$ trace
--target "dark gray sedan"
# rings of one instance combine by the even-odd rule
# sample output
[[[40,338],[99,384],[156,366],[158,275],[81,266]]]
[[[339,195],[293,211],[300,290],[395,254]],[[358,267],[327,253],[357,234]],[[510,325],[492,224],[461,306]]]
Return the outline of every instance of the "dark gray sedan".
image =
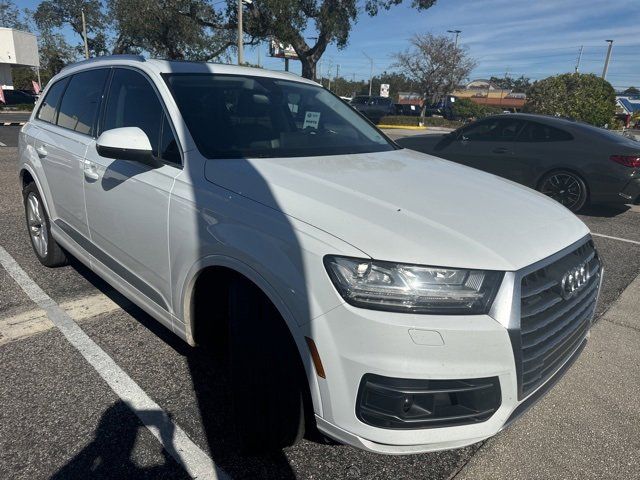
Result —
[[[504,177],[538,190],[560,202],[573,211],[578,211],[588,203],[640,203],[640,142],[625,137],[587,124],[561,118],[529,114],[510,114],[489,117],[470,124],[446,135],[424,135],[405,138],[397,141],[401,146],[457,162]]]

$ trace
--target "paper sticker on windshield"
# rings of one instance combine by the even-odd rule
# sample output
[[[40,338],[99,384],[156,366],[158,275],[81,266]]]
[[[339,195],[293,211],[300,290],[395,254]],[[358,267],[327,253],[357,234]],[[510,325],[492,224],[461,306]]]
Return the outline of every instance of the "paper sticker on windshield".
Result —
[[[307,111],[305,115],[304,123],[303,125],[303,129],[309,128],[318,129],[320,116],[320,112]]]

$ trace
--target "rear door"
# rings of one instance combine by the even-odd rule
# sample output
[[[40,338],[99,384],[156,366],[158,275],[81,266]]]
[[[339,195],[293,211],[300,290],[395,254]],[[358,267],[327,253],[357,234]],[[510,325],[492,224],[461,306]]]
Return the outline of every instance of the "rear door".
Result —
[[[154,85],[143,73],[137,70],[123,67],[114,69],[103,111],[100,131],[133,126],[141,128],[148,137],[159,166],[154,167],[134,161],[105,158],[98,154],[94,142],[88,149],[85,162],[85,195],[88,221],[94,256],[111,270],[163,309],[170,311],[171,298],[167,222],[169,198],[174,179],[182,170],[180,153],[173,129]]]
[[[553,168],[563,165],[567,158],[588,158],[590,145],[577,145],[571,133],[559,128],[534,121],[528,121],[516,140],[517,162],[517,167],[510,178],[514,180],[534,188],[541,175]],[[582,169],[583,165],[577,165],[578,170]],[[581,154],[580,149],[586,150]]]
[[[88,145],[92,143],[94,138],[98,111],[109,69],[100,68],[80,72],[59,81],[50,88],[36,116],[38,128],[34,135],[34,146],[41,163],[51,197],[50,212],[52,220],[64,228],[88,237],[83,187],[83,161]]]

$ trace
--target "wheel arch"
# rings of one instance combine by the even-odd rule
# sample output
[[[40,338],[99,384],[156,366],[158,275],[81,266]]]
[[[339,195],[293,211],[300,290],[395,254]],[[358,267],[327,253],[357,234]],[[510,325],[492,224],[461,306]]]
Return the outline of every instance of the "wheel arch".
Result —
[[[231,257],[220,255],[211,255],[200,260],[192,267],[182,290],[182,316],[184,323],[184,338],[192,347],[202,342],[202,335],[206,335],[213,325],[203,325],[202,311],[203,305],[198,303],[199,289],[206,285],[226,289],[231,278],[240,277],[252,283],[273,305],[286,325],[297,350],[307,376],[309,390],[315,413],[322,415],[320,388],[311,356],[305,340],[304,328],[299,326],[290,310],[277,292],[262,275],[250,266],[241,261]],[[208,299],[209,304],[221,298],[213,294]],[[218,308],[226,308],[225,303]],[[213,340],[215,349],[215,338]]]
[[[48,199],[43,189],[39,179],[37,175],[31,166],[25,163],[21,165],[19,173],[19,179],[21,191],[30,183],[35,183],[36,186],[39,192],[47,214],[52,219],[51,211],[49,207]]]

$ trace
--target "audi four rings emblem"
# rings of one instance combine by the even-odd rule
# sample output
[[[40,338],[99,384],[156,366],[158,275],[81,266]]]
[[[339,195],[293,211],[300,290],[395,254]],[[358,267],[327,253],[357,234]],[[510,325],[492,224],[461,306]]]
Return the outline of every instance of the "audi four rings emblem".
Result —
[[[585,286],[589,281],[591,275],[586,261],[565,273],[561,281],[561,291],[563,298],[567,299],[573,296],[585,287]]]

